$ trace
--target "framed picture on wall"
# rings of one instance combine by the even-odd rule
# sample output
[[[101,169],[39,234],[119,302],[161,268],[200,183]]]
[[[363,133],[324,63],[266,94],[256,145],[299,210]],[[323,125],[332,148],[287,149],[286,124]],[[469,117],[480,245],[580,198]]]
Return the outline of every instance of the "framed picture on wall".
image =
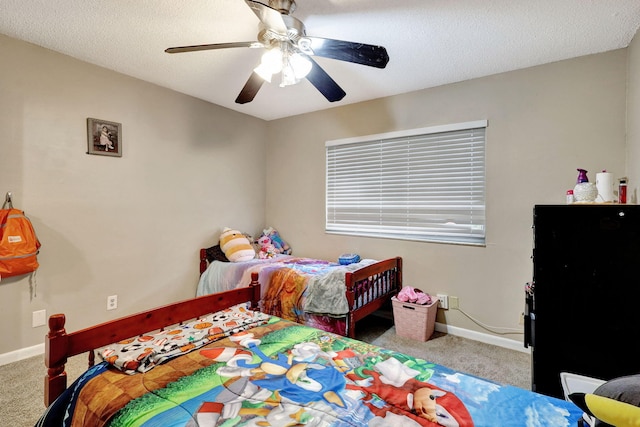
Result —
[[[118,157],[122,157],[122,125],[119,123],[93,118],[87,118],[88,142],[88,150],[87,154],[92,154]]]

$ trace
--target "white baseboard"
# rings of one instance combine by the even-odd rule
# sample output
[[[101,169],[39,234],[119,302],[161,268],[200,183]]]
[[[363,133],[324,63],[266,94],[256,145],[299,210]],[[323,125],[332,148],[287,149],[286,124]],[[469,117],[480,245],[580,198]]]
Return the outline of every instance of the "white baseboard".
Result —
[[[529,354],[530,354],[530,348],[525,348],[522,342],[517,341],[492,335],[474,331],[458,327],[448,325],[436,322],[435,327],[436,331],[462,337],[497,346]]]
[[[44,343],[33,346],[16,350],[8,353],[0,354],[0,366],[15,362],[35,356],[43,355],[45,348]]]

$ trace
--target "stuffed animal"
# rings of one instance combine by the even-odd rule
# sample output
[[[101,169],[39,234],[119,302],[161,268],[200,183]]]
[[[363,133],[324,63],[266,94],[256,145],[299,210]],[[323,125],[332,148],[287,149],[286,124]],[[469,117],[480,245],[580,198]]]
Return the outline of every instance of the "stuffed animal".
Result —
[[[588,393],[573,393],[569,395],[571,401],[588,414],[609,425],[620,427],[637,427],[640,423],[640,407],[635,406],[615,399]]]
[[[585,393],[579,392],[570,394],[568,398],[589,415],[596,418],[595,425],[613,425],[619,427],[631,427],[640,426],[640,374],[633,374],[612,379],[600,385],[591,393]]]
[[[262,236],[266,236],[269,237],[275,249],[275,252],[280,254],[291,255],[291,249],[289,245],[281,238],[277,230],[273,229],[271,226],[263,230]]]
[[[276,254],[276,249],[271,240],[268,236],[263,235],[258,239],[258,243],[260,247],[258,254],[259,259],[273,258]]]
[[[239,231],[225,227],[220,237],[220,247],[229,261],[234,262],[247,261],[253,259],[256,255],[255,251],[248,238]]]

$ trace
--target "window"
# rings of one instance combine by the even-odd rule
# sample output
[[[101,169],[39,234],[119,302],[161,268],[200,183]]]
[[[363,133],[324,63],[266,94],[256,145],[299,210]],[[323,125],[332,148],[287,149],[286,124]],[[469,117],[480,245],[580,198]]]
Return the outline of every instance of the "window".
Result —
[[[488,124],[485,120],[363,137],[326,142],[326,232],[330,233],[411,240],[485,245],[485,131]]]

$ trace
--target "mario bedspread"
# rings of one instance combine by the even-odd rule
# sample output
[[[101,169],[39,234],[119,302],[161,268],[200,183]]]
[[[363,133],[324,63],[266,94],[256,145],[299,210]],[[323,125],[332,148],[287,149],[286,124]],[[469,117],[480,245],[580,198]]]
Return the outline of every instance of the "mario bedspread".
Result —
[[[130,375],[101,364],[85,374],[55,402],[39,425],[144,426],[409,426],[573,426],[583,413],[573,404],[510,386],[502,385],[365,343],[272,317],[268,323],[233,335],[157,366],[148,372]]]

